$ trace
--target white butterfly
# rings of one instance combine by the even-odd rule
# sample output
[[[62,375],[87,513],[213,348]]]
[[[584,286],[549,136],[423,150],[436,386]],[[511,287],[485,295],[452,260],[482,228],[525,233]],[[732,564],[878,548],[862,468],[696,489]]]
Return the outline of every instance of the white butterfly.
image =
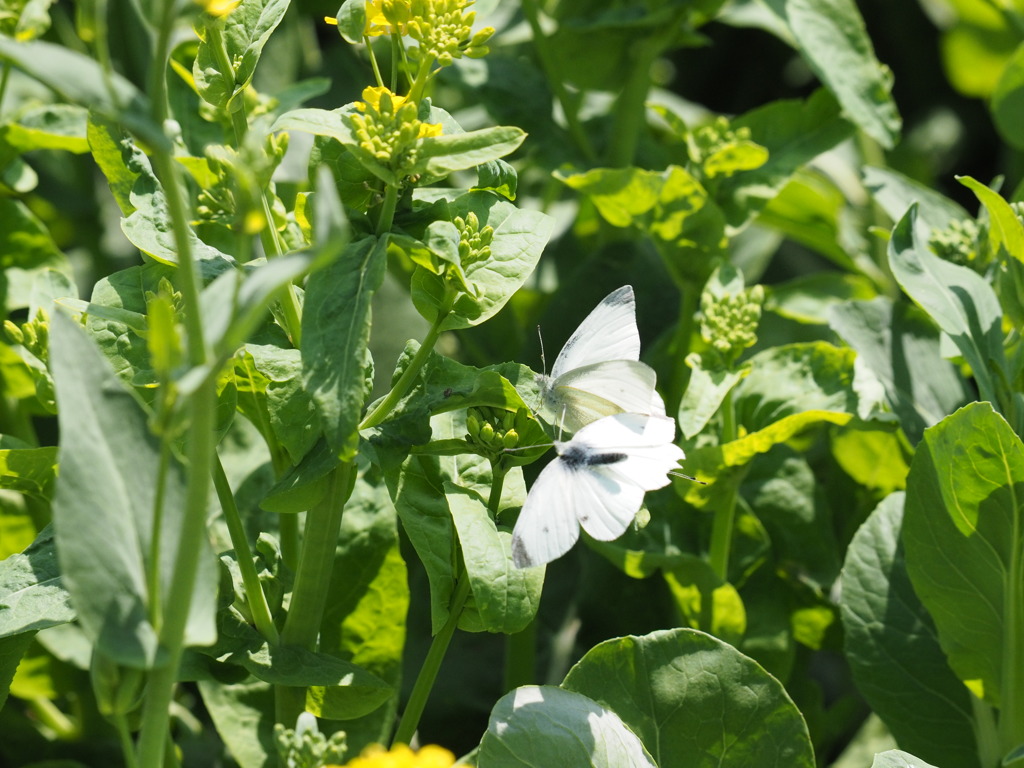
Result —
[[[632,287],[627,285],[612,292],[588,315],[565,344],[555,362],[549,376],[537,376],[541,392],[540,414],[545,420],[573,433],[601,417],[624,412],[664,415],[664,405],[654,390],[656,379],[654,370],[639,361],[640,340],[635,317],[635,301]]]
[[[669,483],[669,474],[684,456],[683,450],[673,444],[676,423],[671,418],[632,413],[622,413],[602,418],[583,427],[568,442],[554,442],[558,457],[544,468],[529,492],[513,531],[512,550],[514,566],[522,568],[544,564],[564,555],[578,539],[580,525],[593,538],[603,541],[616,539],[625,532],[641,506],[646,491],[663,487]]]

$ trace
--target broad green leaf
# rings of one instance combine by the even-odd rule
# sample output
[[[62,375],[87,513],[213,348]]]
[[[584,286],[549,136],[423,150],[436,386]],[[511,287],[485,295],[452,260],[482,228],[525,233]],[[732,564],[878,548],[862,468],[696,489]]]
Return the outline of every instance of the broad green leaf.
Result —
[[[158,662],[158,635],[147,617],[150,598],[149,573],[159,574],[161,594],[166,594],[173,572],[184,509],[184,472],[172,458],[161,477],[162,458],[159,444],[149,431],[148,417],[80,327],[61,313],[55,313],[50,322],[50,354],[58,400],[61,437],[60,470],[54,502],[54,518],[62,578],[84,627],[102,653],[127,666],[148,667]],[[204,545],[185,641],[193,645],[213,642],[215,635],[213,621],[214,596],[213,559]],[[153,528],[157,488],[163,488],[159,531]],[[159,547],[154,547],[154,537],[159,537]]]
[[[592,648],[568,673],[562,687],[586,695],[618,714],[648,749],[660,768],[719,768],[759,766],[814,767],[814,755],[805,721],[781,684],[750,659],[719,639],[691,629],[660,630],[641,637],[631,636],[606,641]]]
[[[477,764],[485,768],[529,768],[549,764],[554,761],[576,768],[658,768],[656,764],[636,736],[617,715],[583,695],[551,686],[525,686],[508,693],[495,704],[477,756]]]
[[[849,301],[873,299],[877,293],[870,281],[862,276],[830,271],[795,278],[784,283],[768,287],[765,309],[803,324],[824,324],[828,322],[830,309],[834,306],[845,306]]]
[[[777,445],[775,449],[753,461],[741,487],[743,497],[770,536],[773,554],[780,562],[800,562],[801,579],[825,591],[838,575],[841,562],[841,549],[835,534],[835,523],[824,495],[820,493],[820,484],[806,459],[787,445]]]
[[[838,103],[828,91],[820,89],[805,101],[794,100],[776,101],[747,113],[733,120],[730,125],[733,129],[750,128],[751,140],[769,151],[767,161],[759,167],[719,180],[715,186],[714,197],[722,209],[730,226],[739,228],[752,217],[781,190],[793,173],[816,157],[844,141],[852,133],[852,125],[840,116]]]
[[[284,349],[271,345],[258,345],[250,344],[243,348],[253,367],[252,373],[260,377],[260,382],[248,381],[245,386],[256,388],[252,395],[262,400],[262,404],[254,404],[249,408],[250,417],[258,427],[262,427],[264,418],[271,431],[270,437],[287,450],[293,464],[297,464],[310,450],[320,437],[321,423],[313,400],[303,387],[301,352],[294,348]]]
[[[15,673],[31,642],[36,632],[25,632],[11,636],[0,637],[0,710],[6,702]]]
[[[750,370],[746,366],[738,370],[707,370],[703,368],[700,356],[694,353],[687,357],[686,362],[691,369],[690,379],[679,408],[678,420],[682,434],[689,440],[699,434],[715,415],[727,395]]]
[[[787,416],[811,410],[825,410],[856,415],[859,405],[853,387],[853,363],[855,355],[852,350],[839,348],[823,342],[792,344],[769,348],[750,358],[751,372],[740,383],[734,392],[737,416],[741,424],[751,433],[769,426]]]
[[[970,694],[949,668],[932,620],[914,590],[909,577],[901,537],[904,515],[904,493],[893,493],[881,503],[856,533],[848,549],[843,570],[840,606],[846,638],[844,648],[858,688],[901,745],[940,763],[946,768],[980,768],[976,750]]]
[[[121,221],[121,230],[132,244],[157,261],[169,265],[176,265],[178,261],[178,243],[172,228],[165,194],[161,184],[153,172],[145,155],[132,154],[133,168],[139,172],[130,194],[130,202],[134,211]],[[199,239],[190,226],[185,237],[204,277],[213,277],[225,271],[235,260]]]
[[[342,460],[354,455],[358,438],[356,433],[367,392],[367,376],[371,365],[368,348],[372,297],[382,284],[386,262],[386,240],[369,237],[349,244],[339,258],[310,281],[304,298],[302,359],[304,384],[318,406],[328,443]]]
[[[98,63],[91,58],[61,45],[38,40],[24,43],[0,37],[0,59],[9,62],[53,90],[67,102],[84,106],[106,117],[121,123],[152,146],[170,147],[161,127],[152,123],[151,112],[145,96],[128,80],[115,72],[104,73]]]
[[[123,132],[117,124],[90,112],[86,133],[89,147],[95,161],[106,178],[111,191],[123,215],[128,216],[136,210],[131,201],[131,192],[145,162],[142,151]]]
[[[1021,697],[1018,673],[1024,666],[1024,616],[1018,608],[1024,600],[1024,584],[1017,570],[1024,557],[1024,538],[1019,534],[1024,523],[1024,508],[1019,495],[1024,479],[1024,444],[989,403],[973,403],[926,431],[914,457],[907,485],[907,498],[902,537],[906,552],[907,569],[918,596],[935,621],[941,645],[953,670],[981,699],[1012,710]]]
[[[193,68],[193,74],[197,91],[204,100],[228,112],[238,109],[232,102],[252,81],[256,66],[269,37],[281,22],[289,5],[289,0],[242,0],[229,14],[220,17],[202,16],[205,21],[197,30],[201,40]]]
[[[1019,150],[1024,148],[1024,142],[1017,129],[1024,117],[1024,48],[1019,47],[1008,62],[999,77],[991,97],[990,109],[1001,138],[1008,144]]]
[[[0,562],[0,638],[43,629],[71,621],[75,618],[75,611],[71,606],[68,592],[64,588],[57,562],[52,527],[47,526],[23,553],[12,555]]]
[[[15,267],[26,270],[30,270],[48,266],[60,268],[65,264],[65,257],[54,243],[46,227],[31,211],[26,205],[19,200],[3,197],[0,201],[0,267],[7,270]]]
[[[746,630],[747,620],[745,606],[735,587],[718,577],[706,560],[690,555],[682,555],[677,564],[664,571],[664,576],[682,617],[681,625],[701,630],[732,644],[739,644]]]
[[[345,508],[332,577],[328,589],[328,600],[321,626],[320,649],[359,666],[392,686],[398,686],[406,634],[406,616],[409,605],[409,591],[406,566],[400,552],[394,508],[383,484],[374,485],[360,476]],[[344,723],[349,748],[356,754],[367,743],[384,741],[391,724],[397,702],[397,695],[387,704],[361,719]],[[330,688],[322,705],[330,703]]]
[[[988,213],[989,217],[988,229],[990,242],[993,253],[997,253],[1002,246],[1009,256],[1020,261],[1024,261],[1024,225],[1006,200],[998,193],[969,176],[958,176],[958,180],[973,191]]]
[[[886,297],[879,297],[869,302],[859,301],[833,305],[830,312],[830,325],[853,349],[883,385],[889,405],[899,418],[903,430],[913,444],[919,442],[925,428],[932,426],[965,402],[969,396],[965,382],[953,366],[941,357],[938,333],[920,311],[904,302],[894,303]]]
[[[506,529],[498,529],[489,513],[485,499],[476,491],[445,482],[445,489],[471,585],[473,602],[483,628],[487,631],[511,634],[524,630],[536,616],[544,579],[544,570],[539,568],[518,569],[513,566],[511,556],[511,533]]]
[[[31,448],[27,447],[10,449],[4,446],[5,438],[0,437],[0,488],[16,491],[48,502],[52,497],[52,491],[57,469],[57,447]]]
[[[19,114],[17,121],[5,125],[2,130],[3,140],[16,149],[22,152],[42,149],[63,150],[78,154],[90,151],[86,136],[86,125],[87,111],[80,106],[61,104],[53,104],[38,107]]]
[[[452,330],[479,325],[497,313],[532,274],[553,228],[553,219],[539,212],[520,209],[489,192],[475,191],[458,197],[449,204],[449,216],[466,218],[470,212],[477,216],[480,228],[491,227],[494,232],[489,256],[460,266],[469,293],[463,293],[455,302],[452,313],[440,326],[442,330]],[[446,289],[446,279],[420,267],[413,276],[411,293],[416,307],[427,320],[434,321]]]
[[[274,696],[272,687],[261,681],[251,678],[245,682],[235,683],[202,680],[198,682],[199,691],[216,729],[233,757],[242,768],[268,768],[277,757],[274,734]]]
[[[479,165],[477,169],[478,181],[474,189],[493,191],[512,202],[516,199],[518,180],[518,175],[514,167],[503,160],[499,159]]]
[[[936,767],[912,755],[899,750],[890,750],[886,752],[876,755],[871,768],[934,768]],[[953,768],[949,762],[943,761],[942,768]]]
[[[772,0],[768,3],[786,22],[796,45],[805,60],[818,77],[834,94],[842,107],[844,115],[885,148],[892,148],[899,138],[902,122],[891,94],[893,80],[891,71],[877,60],[858,8],[853,0]]]
[[[893,221],[901,220],[912,204],[918,203],[918,224],[927,227],[923,235],[927,237],[933,231],[946,229],[953,221],[962,221],[973,217],[957,203],[931,188],[893,170],[886,168],[868,166],[863,169],[864,186],[869,190],[876,201]]]
[[[993,289],[982,277],[968,268],[947,262],[930,253],[918,239],[915,230],[916,206],[911,208],[895,227],[889,246],[889,262],[894,275],[905,292],[928,313],[941,330],[951,338],[969,365],[978,383],[982,398],[994,401],[996,392],[994,374],[1005,366],[1002,342],[1002,310]]]
[[[412,173],[420,173],[433,177],[443,178],[455,171],[473,168],[499,159],[511,153],[521,145],[527,135],[519,128],[510,126],[493,126],[468,132],[424,138],[418,143],[417,160],[412,166]]]
[[[909,451],[894,429],[879,428],[875,425],[854,422],[834,431],[831,437],[832,454],[839,466],[860,485],[884,495],[904,489],[909,468]]]

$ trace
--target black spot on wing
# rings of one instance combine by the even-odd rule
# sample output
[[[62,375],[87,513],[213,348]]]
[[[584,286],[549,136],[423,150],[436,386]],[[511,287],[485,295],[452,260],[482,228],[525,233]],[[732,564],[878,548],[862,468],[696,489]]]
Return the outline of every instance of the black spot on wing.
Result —
[[[584,467],[597,466],[619,463],[629,458],[625,453],[609,452],[600,453],[581,445],[570,444],[568,448],[560,454],[559,459],[567,469],[574,471]]]

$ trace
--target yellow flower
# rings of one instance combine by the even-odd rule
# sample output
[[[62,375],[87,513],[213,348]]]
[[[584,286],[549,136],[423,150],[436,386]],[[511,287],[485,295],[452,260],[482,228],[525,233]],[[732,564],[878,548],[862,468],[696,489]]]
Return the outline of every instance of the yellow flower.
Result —
[[[227,15],[233,11],[239,4],[241,0],[197,0],[198,4],[202,7],[205,12],[215,17],[222,17]]]
[[[346,764],[345,768],[450,768],[454,765],[455,757],[450,751],[435,745],[427,745],[415,753],[406,745],[398,745],[387,751],[382,746],[372,745],[365,749],[361,755]],[[326,766],[326,768],[343,768],[340,766]]]

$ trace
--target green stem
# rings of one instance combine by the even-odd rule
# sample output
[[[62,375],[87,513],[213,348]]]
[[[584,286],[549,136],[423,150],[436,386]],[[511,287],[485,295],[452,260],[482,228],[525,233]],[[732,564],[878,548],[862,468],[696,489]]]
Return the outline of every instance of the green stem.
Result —
[[[404,52],[401,36],[397,32],[393,32],[390,36],[391,52],[392,56],[391,63],[391,68],[390,89],[393,93],[397,93],[399,70],[405,61]]]
[[[81,737],[81,727],[73,721],[51,701],[41,696],[28,701],[33,717],[54,732],[57,738],[63,740],[72,740]]]
[[[421,61],[415,78],[409,92],[408,100],[418,103],[423,97],[431,72],[434,61],[434,57],[430,55],[425,55]]]
[[[731,544],[735,523],[738,477],[729,476],[723,479],[729,486],[729,490],[723,499],[722,504],[715,512],[711,538],[709,558],[712,569],[723,581],[727,581]],[[723,424],[721,445],[736,440],[737,432],[733,394],[731,390],[723,400],[720,410],[723,416]]]
[[[999,720],[999,733],[1001,746],[1004,754],[1024,743],[1024,532],[1020,528],[1019,515],[1014,517],[1012,537],[1011,558],[1008,569],[1008,577],[1004,593],[1004,611],[1005,615],[1001,688],[1003,693],[1003,700]],[[1019,510],[1021,499],[1015,501],[1015,507]]]
[[[10,73],[12,68],[10,61],[4,61],[2,67],[0,67],[0,115],[3,115],[3,102],[9,82]]]
[[[138,768],[138,763],[136,759],[131,733],[124,715],[120,714],[115,716],[114,720],[114,724],[117,731],[126,768]]]
[[[695,283],[688,281],[681,285],[679,315],[674,335],[669,347],[669,356],[672,366],[666,394],[666,407],[669,414],[676,414],[689,381],[690,370],[685,361],[687,355],[689,354],[696,323],[696,316],[699,305],[700,287]]]
[[[441,332],[441,327],[450,313],[457,294],[449,288],[449,293],[446,297],[437,317],[412,360],[392,389],[388,394],[368,416],[359,425],[358,430],[368,429],[381,423],[391,412],[402,398],[408,392],[429,356]]]
[[[384,87],[384,83],[374,51],[371,42],[371,38],[364,34],[363,41],[366,46],[369,58],[376,82],[378,87]],[[391,91],[394,92],[393,86]]]
[[[595,163],[598,158],[587,133],[579,119],[577,110],[560,74],[549,42],[541,27],[536,0],[522,0],[521,7],[531,29],[535,49],[548,83],[558,100],[566,119],[569,133],[576,145],[589,163]]]
[[[535,616],[522,631],[506,636],[506,643],[504,688],[506,692],[522,686],[534,683],[534,673],[536,662],[536,648],[537,620]]]
[[[344,462],[334,469],[330,476],[328,490],[324,498],[308,512],[296,576],[287,618],[281,634],[281,643],[315,650],[328,594],[327,586],[332,574],[344,508],[354,486],[356,471],[353,462]],[[295,722],[304,705],[304,689],[281,687],[276,692],[278,721],[289,724]]]
[[[397,204],[399,190],[397,185],[387,184],[385,187],[385,193],[379,214],[375,235],[380,238],[391,229],[393,222]]]
[[[190,397],[191,421],[188,448],[188,478],[184,515],[181,525],[171,584],[168,590],[160,636],[161,646],[166,652],[166,663],[152,670],[145,694],[139,743],[139,764],[155,767],[163,765],[168,734],[169,712],[184,645],[184,635],[192,600],[200,554],[204,551],[203,543],[206,535],[206,514],[214,440],[216,391],[214,381],[206,381]]]
[[[162,435],[161,448],[153,515],[153,524],[149,558],[149,572],[147,576],[149,620],[159,633],[162,617],[160,582],[162,542],[162,523],[165,499],[166,482],[172,456],[170,443]]]
[[[227,477],[219,457],[215,456],[213,468],[213,482],[222,508],[236,558],[245,589],[251,615],[258,630],[272,646],[279,644],[279,636],[273,621],[263,588],[258,575],[242,521]]]
[[[442,628],[434,638],[412,689],[408,703],[396,730],[392,745],[409,744],[416,730],[443,660],[453,636],[466,601],[470,594],[470,581],[464,568],[460,568],[458,580],[450,606],[448,619]]]
[[[283,563],[294,572],[298,569],[300,543],[299,528],[299,516],[295,514],[280,514],[279,519],[279,536]]]

